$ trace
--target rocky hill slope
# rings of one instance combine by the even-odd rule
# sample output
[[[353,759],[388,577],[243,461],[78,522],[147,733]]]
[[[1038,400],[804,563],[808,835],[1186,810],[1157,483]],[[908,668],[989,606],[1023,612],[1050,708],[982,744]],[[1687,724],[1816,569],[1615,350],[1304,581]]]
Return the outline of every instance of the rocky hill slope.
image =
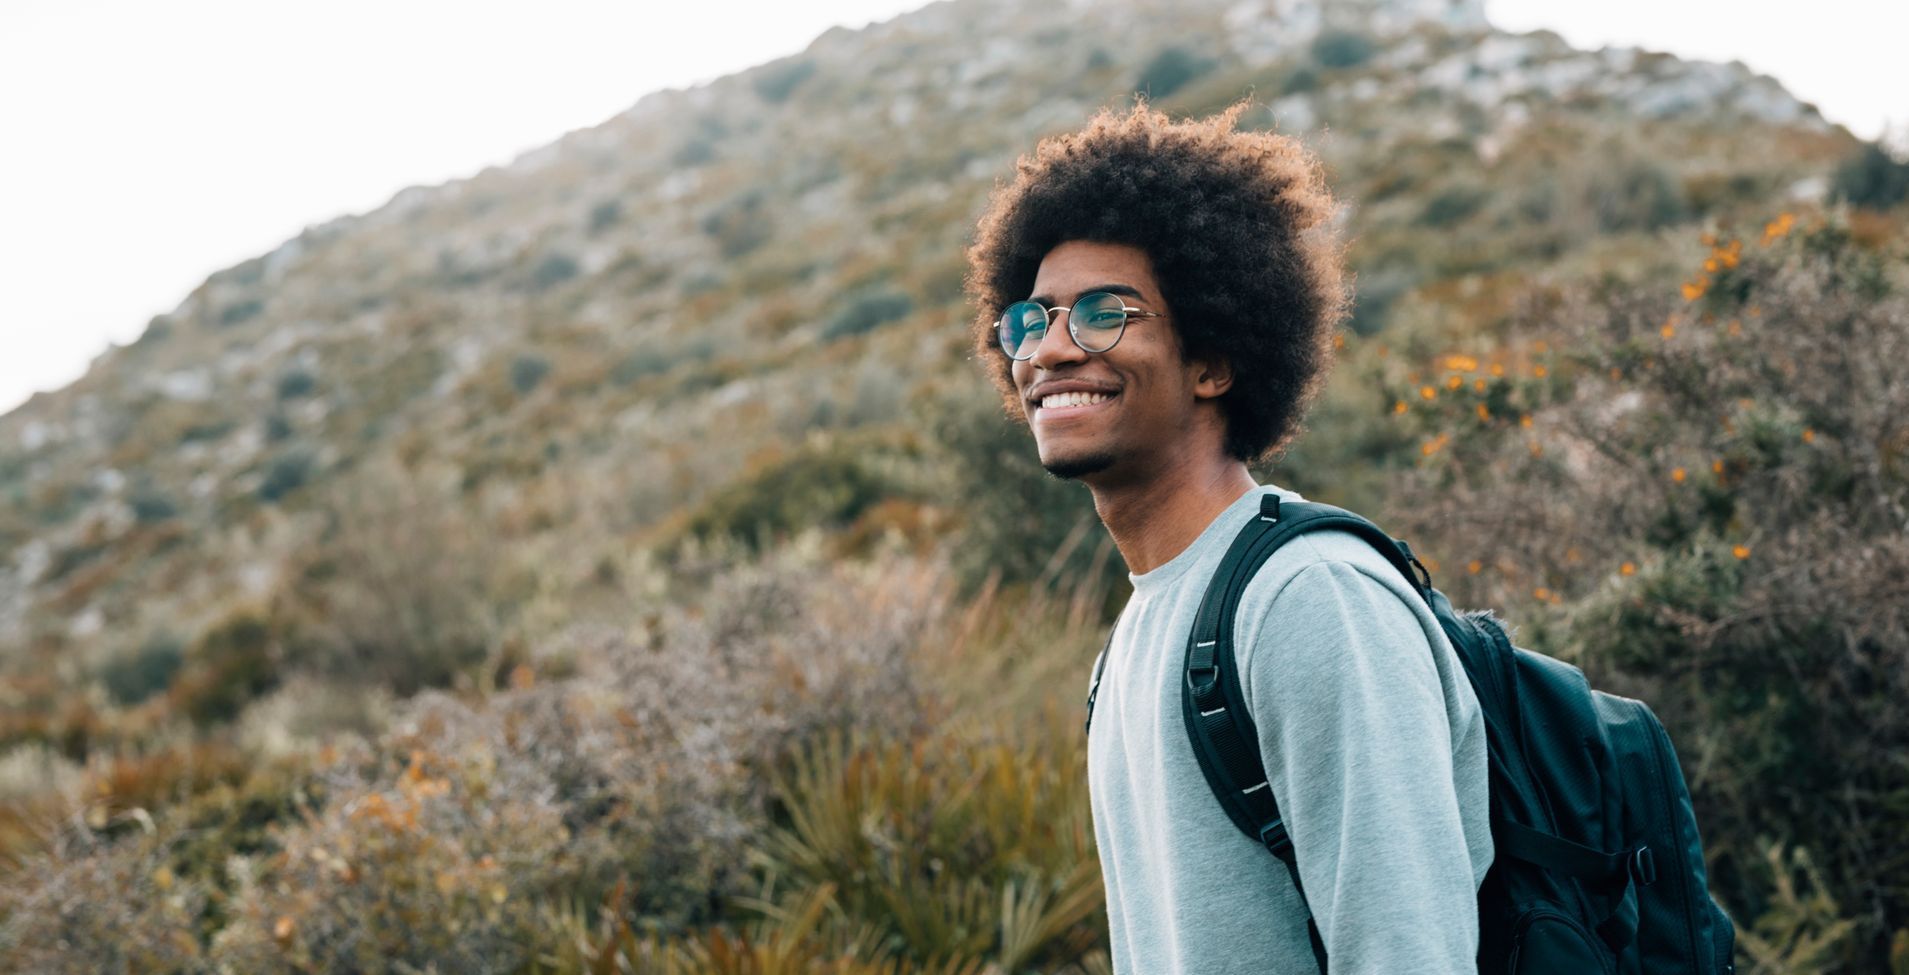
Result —
[[[215,274],[131,345],[101,355],[84,378],[0,417],[0,658],[19,673],[56,660],[60,683],[86,683],[97,668],[159,632],[191,636],[236,604],[269,599],[312,568],[304,554],[336,531],[343,497],[378,503],[401,482],[412,506],[452,511],[519,560],[554,567],[542,590],[564,593],[594,570],[689,524],[724,487],[819,443],[916,437],[910,411],[975,390],[960,296],[963,245],[988,190],[1036,140],[1143,91],[1171,113],[1207,113],[1249,93],[1248,125],[1302,133],[1331,163],[1361,280],[1356,331],[1469,328],[1535,274],[1639,271],[1664,228],[1767,215],[1770,200],[1819,197],[1854,140],[1766,76],[1632,49],[1578,51],[1551,34],[1494,31],[1477,0],[1073,2],[1064,13],[1005,0],[947,0],[861,31],[831,30],[798,54],[689,90],[649,94],[622,115],[463,181],[404,190],[379,210],[313,227],[272,252]]]

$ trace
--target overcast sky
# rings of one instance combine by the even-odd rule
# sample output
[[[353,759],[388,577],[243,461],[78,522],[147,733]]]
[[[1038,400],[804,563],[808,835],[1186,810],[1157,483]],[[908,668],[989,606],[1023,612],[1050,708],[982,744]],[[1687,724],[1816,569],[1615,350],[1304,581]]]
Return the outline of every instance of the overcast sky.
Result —
[[[503,4],[473,0],[331,0],[325,4],[230,0],[0,0],[0,411],[74,380],[107,344],[130,342],[152,316],[172,309],[211,272],[272,249],[310,224],[376,208],[402,187],[463,177],[618,113],[651,90],[695,84],[798,50],[833,24],[860,27],[922,5],[921,0],[539,2]],[[1866,138],[1909,120],[1909,62],[1898,49],[1909,32],[1909,4],[1898,0],[1608,0],[1586,5],[1546,0],[1487,0],[1493,23],[1513,31],[1549,27],[1580,47],[1633,44],[1709,60],[1742,59]]]

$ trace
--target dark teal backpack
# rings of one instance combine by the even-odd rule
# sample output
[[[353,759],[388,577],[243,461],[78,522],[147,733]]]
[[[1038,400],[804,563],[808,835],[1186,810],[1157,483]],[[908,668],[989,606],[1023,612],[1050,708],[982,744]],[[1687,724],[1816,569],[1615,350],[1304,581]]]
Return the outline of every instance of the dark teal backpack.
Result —
[[[1511,644],[1503,625],[1487,611],[1457,613],[1406,545],[1354,513],[1315,502],[1287,502],[1270,493],[1262,499],[1260,514],[1240,532],[1216,572],[1189,635],[1182,698],[1187,730],[1210,787],[1236,826],[1284,862],[1304,903],[1296,859],[1258,752],[1256,731],[1243,703],[1233,655],[1234,614],[1248,579],[1281,545],[1307,531],[1344,530],[1365,539],[1412,582],[1445,631],[1481,704],[1488,737],[1491,828],[1497,856],[1478,892],[1479,972],[1508,975],[1712,975],[1733,972],[1733,924],[1709,896],[1701,843],[1679,761],[1661,724],[1644,703],[1591,689],[1578,668]],[[1097,659],[1087,702],[1089,724],[1106,654]],[[1314,954],[1323,974],[1327,960],[1316,927],[1308,918]]]

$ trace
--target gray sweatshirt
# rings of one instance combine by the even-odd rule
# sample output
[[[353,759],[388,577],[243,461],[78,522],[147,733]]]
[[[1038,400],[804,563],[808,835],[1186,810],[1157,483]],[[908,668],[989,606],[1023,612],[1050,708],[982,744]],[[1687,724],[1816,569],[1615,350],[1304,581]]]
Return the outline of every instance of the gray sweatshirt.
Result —
[[[1485,735],[1477,700],[1445,634],[1410,585],[1382,556],[1348,532],[1330,531],[1304,535],[1281,548],[1245,587],[1234,644],[1243,693],[1258,729],[1262,759],[1293,841],[1306,893],[1334,973],[1456,973],[1474,971],[1477,941],[1476,890],[1491,861]],[[1246,492],[1171,562],[1130,579],[1135,589],[1115,631],[1092,719],[1088,764],[1092,813],[1104,879],[1114,970],[1125,975],[1316,972],[1302,907],[1284,864],[1234,826],[1211,793],[1191,748],[1180,709],[1184,654],[1193,618],[1220,559],[1267,492],[1298,502],[1299,494],[1269,485]]]

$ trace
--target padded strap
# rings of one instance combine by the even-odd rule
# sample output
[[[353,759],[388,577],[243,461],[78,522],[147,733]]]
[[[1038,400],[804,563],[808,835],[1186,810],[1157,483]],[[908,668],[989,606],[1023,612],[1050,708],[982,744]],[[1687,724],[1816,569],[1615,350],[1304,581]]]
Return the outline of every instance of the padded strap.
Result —
[[[1090,734],[1093,711],[1106,660],[1114,633],[1118,629],[1119,615],[1110,631],[1101,651],[1096,659],[1090,683],[1090,688],[1085,704],[1086,715],[1083,727],[1083,734]]]
[[[1259,515],[1242,528],[1219,565],[1199,609],[1189,636],[1183,691],[1183,711],[1196,754],[1209,785],[1236,826],[1263,845],[1286,865],[1295,889],[1307,911],[1308,937],[1321,974],[1327,972],[1326,950],[1306,898],[1293,849],[1259,752],[1257,729],[1246,709],[1236,670],[1233,640],[1238,604],[1254,573],[1286,542],[1309,531],[1344,529],[1366,540],[1400,571],[1423,597],[1431,593],[1429,574],[1404,544],[1390,538],[1369,521],[1344,509],[1310,502],[1283,503],[1275,493],[1262,496]]]

